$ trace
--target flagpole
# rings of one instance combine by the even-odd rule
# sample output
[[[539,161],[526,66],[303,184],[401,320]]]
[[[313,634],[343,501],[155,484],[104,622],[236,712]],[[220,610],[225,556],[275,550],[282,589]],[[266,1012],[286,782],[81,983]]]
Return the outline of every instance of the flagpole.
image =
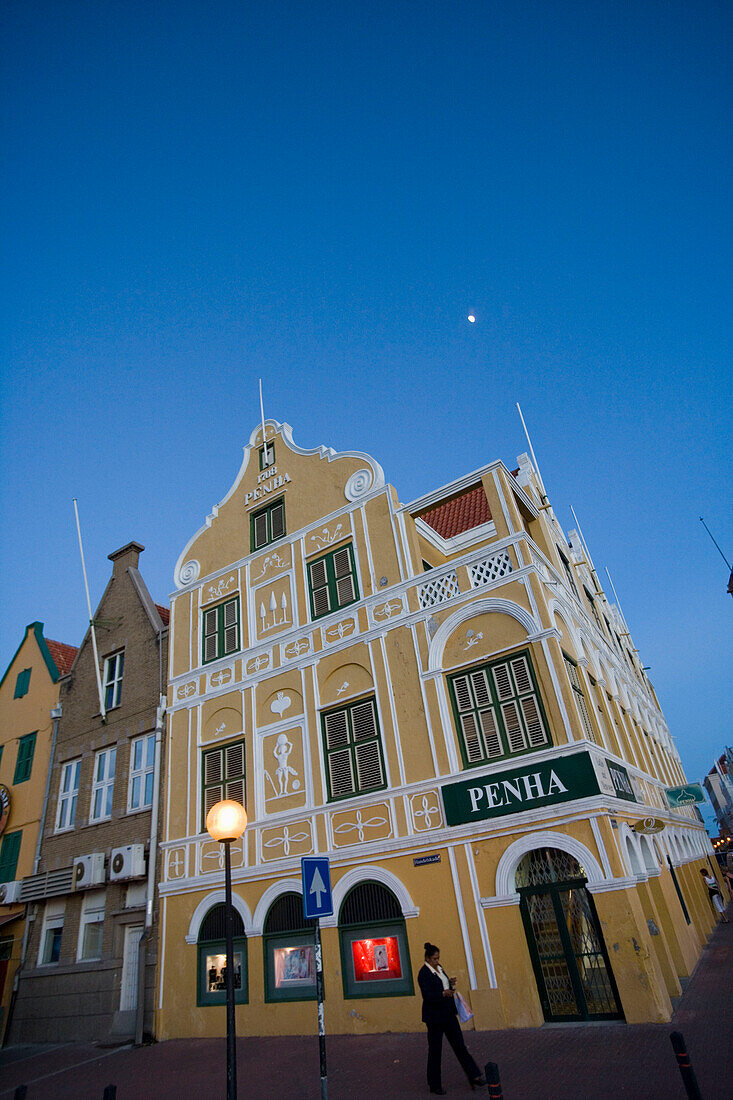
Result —
[[[81,560],[86,594],[93,651],[101,717],[103,722],[106,722],[106,712],[104,703],[96,635],[92,612],[88,582],[84,556],[77,503],[77,499],[73,498]]]
[[[539,468],[530,438],[519,403],[516,404],[527,440],[541,491],[541,498],[542,502],[541,507],[543,510],[551,508],[549,502],[545,489],[543,480]]]
[[[261,379],[259,379],[259,393],[261,412],[262,431],[263,443],[263,468],[265,468],[269,465],[268,458],[268,453],[263,402],[262,383]]]

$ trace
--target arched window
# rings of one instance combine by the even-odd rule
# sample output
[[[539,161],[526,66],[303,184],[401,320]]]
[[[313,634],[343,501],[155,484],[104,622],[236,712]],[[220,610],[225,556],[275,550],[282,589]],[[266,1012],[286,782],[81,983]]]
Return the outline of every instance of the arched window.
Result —
[[[225,939],[226,935],[225,917],[226,911],[224,903],[212,907],[202,921],[197,942],[198,959],[197,972],[197,1005],[225,1005],[226,955]],[[246,940],[242,918],[237,911],[233,909],[233,938],[235,1002],[239,1004],[248,1003],[248,992]]]
[[[270,1002],[314,999],[316,995],[316,968],[315,963],[314,920],[306,920],[303,913],[303,898],[299,893],[292,892],[283,894],[275,900],[268,911],[263,927],[265,978],[265,1001]]]
[[[404,918],[398,901],[389,889],[376,881],[361,882],[351,889],[344,899],[340,910],[339,925],[344,997],[412,996],[414,989]]]

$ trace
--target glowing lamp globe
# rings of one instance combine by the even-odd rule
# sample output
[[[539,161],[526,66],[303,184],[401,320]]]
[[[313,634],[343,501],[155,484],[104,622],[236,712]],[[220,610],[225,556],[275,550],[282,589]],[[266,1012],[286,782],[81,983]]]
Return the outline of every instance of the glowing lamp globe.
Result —
[[[238,802],[231,800],[222,800],[211,807],[206,818],[206,827],[208,832],[214,840],[221,842],[237,840],[244,832],[247,825],[247,815],[243,806]]]

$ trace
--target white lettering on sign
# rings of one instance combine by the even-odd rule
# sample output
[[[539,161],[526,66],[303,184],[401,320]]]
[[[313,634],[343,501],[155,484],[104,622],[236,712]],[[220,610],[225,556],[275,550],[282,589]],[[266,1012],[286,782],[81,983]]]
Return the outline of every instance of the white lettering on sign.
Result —
[[[270,479],[260,484],[252,491],[245,493],[245,507],[252,502],[256,502],[272,492],[279,489],[283,489],[287,484],[291,483],[291,479],[288,473],[271,477],[272,470],[264,471]]]
[[[567,788],[561,781],[554,770],[551,770],[546,791],[543,786],[541,773],[528,773],[511,780],[490,782],[481,787],[469,788],[468,793],[471,804],[471,813],[477,813],[485,800],[485,808],[491,809],[508,805],[514,800],[520,803],[555,794],[567,793]]]

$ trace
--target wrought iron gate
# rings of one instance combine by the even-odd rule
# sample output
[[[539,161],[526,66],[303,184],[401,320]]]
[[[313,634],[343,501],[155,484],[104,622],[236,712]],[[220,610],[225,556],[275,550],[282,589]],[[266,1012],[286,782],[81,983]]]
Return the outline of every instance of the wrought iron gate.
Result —
[[[552,1022],[621,1019],[623,1014],[592,897],[585,888],[586,877],[580,864],[569,854],[558,849],[544,848],[527,853],[517,871],[516,883],[520,896],[520,906],[545,1019]]]

